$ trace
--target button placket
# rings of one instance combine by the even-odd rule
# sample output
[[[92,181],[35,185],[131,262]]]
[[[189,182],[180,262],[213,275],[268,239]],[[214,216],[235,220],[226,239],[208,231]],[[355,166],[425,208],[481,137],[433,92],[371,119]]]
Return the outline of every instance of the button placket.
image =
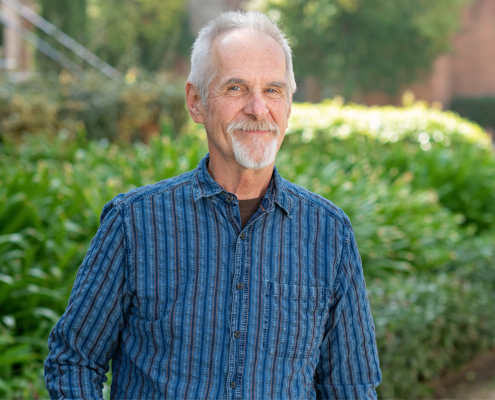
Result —
[[[242,261],[241,268],[241,274],[240,279],[235,282],[241,283],[240,287],[246,290],[238,290],[238,294],[242,300],[240,313],[238,316],[238,325],[236,325],[241,334],[240,338],[237,340],[238,346],[238,363],[237,368],[236,381],[239,385],[242,379],[243,367],[246,355],[247,347],[247,338],[242,333],[247,331],[248,316],[249,292],[250,267],[252,254],[251,253],[251,239],[253,230],[251,224],[239,236],[242,241],[239,241],[239,246],[242,250],[245,257]],[[239,386],[239,389],[236,393],[236,399],[242,397],[242,390]]]
[[[241,277],[242,267],[241,263],[242,261],[242,255],[245,248],[241,241],[237,240],[234,245],[235,246],[234,267],[234,274],[233,281],[234,289],[232,292],[233,298],[232,302],[231,325],[233,327],[238,327],[241,322],[238,313],[239,302],[242,300],[242,289],[244,289],[244,284],[239,281]],[[236,330],[231,337],[229,356],[229,372],[227,378],[227,382],[230,382],[231,388],[236,389],[232,385],[232,381],[235,385],[236,375],[236,370],[240,367],[241,359],[236,359],[236,357],[240,343],[238,339],[241,337],[241,331]],[[245,240],[246,236],[243,231],[238,237],[243,241]],[[228,393],[228,398],[236,398],[234,391]],[[243,357],[239,353],[239,357]]]

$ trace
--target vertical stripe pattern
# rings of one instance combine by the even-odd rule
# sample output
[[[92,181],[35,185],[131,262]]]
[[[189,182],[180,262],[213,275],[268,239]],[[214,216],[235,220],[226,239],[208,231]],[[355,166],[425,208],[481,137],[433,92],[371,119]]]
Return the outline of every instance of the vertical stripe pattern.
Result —
[[[52,331],[49,340],[49,355],[45,363],[46,384],[51,398],[100,398],[102,386],[112,358],[113,381],[111,399],[157,399],[376,399],[375,389],[381,379],[372,318],[367,297],[361,263],[352,228],[346,215],[329,201],[282,179],[275,168],[271,182],[259,208],[242,231],[237,199],[222,189],[207,172],[208,154],[194,171],[117,196],[104,207],[99,228],[78,273],[66,311]]]

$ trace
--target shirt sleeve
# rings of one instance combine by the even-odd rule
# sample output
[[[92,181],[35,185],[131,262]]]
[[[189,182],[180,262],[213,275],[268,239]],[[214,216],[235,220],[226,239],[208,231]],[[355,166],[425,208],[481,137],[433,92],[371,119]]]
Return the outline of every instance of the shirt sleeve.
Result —
[[[321,347],[320,359],[315,372],[315,388],[319,399],[359,400],[377,400],[377,395],[375,389],[381,381],[381,375],[375,338],[375,331],[366,289],[361,260],[352,228],[347,224],[346,229],[346,239],[341,264],[336,272],[336,277],[332,301]]]
[[[73,287],[66,311],[53,329],[48,340],[49,354],[45,362],[45,382],[51,399],[102,399],[102,390],[109,367],[108,362],[117,346],[120,329],[130,304],[129,290],[126,281],[126,261],[124,235],[120,210],[110,202],[104,207],[100,220],[100,226],[80,267]]]

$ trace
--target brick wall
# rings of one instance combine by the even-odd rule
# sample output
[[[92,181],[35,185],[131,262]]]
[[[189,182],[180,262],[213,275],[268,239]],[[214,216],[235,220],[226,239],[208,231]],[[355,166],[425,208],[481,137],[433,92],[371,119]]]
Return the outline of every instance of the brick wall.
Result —
[[[453,39],[454,54],[452,56],[452,95],[456,97],[463,96],[472,96],[495,95],[495,0],[477,0],[463,12],[461,31]]]
[[[452,49],[450,53],[441,55],[435,60],[432,73],[427,77],[423,83],[413,85],[402,90],[412,90],[418,99],[422,99],[430,102],[439,101],[447,108],[453,97],[470,97],[495,96],[495,0],[476,0],[464,9],[461,19],[461,29],[452,37]],[[364,103],[381,105],[388,104],[400,104],[400,96],[394,97],[389,97],[380,93],[373,93],[364,97]]]

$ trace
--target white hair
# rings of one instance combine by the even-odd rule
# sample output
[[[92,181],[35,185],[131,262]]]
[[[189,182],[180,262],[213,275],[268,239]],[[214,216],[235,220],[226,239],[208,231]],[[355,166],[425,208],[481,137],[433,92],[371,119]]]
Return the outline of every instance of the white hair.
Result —
[[[277,137],[280,135],[280,129],[276,123],[271,123],[267,120],[255,121],[249,120],[233,120],[228,124],[227,131],[231,138],[235,158],[238,163],[248,169],[252,169],[256,170],[264,168],[274,162],[278,149]],[[235,134],[236,131],[267,131],[273,133],[269,143],[265,143],[263,137],[255,134],[250,145],[242,143]]]
[[[229,11],[221,14],[212,20],[200,30],[192,49],[191,60],[191,70],[188,79],[199,91],[202,103],[206,107],[209,86],[216,76],[215,67],[211,59],[211,52],[214,41],[222,34],[230,31],[247,29],[257,34],[263,34],[273,39],[281,46],[285,56],[286,73],[285,74],[288,93],[293,94],[296,90],[296,84],[293,71],[292,62],[292,52],[287,39],[280,29],[277,24],[269,20],[267,16],[259,12],[253,12]]]

